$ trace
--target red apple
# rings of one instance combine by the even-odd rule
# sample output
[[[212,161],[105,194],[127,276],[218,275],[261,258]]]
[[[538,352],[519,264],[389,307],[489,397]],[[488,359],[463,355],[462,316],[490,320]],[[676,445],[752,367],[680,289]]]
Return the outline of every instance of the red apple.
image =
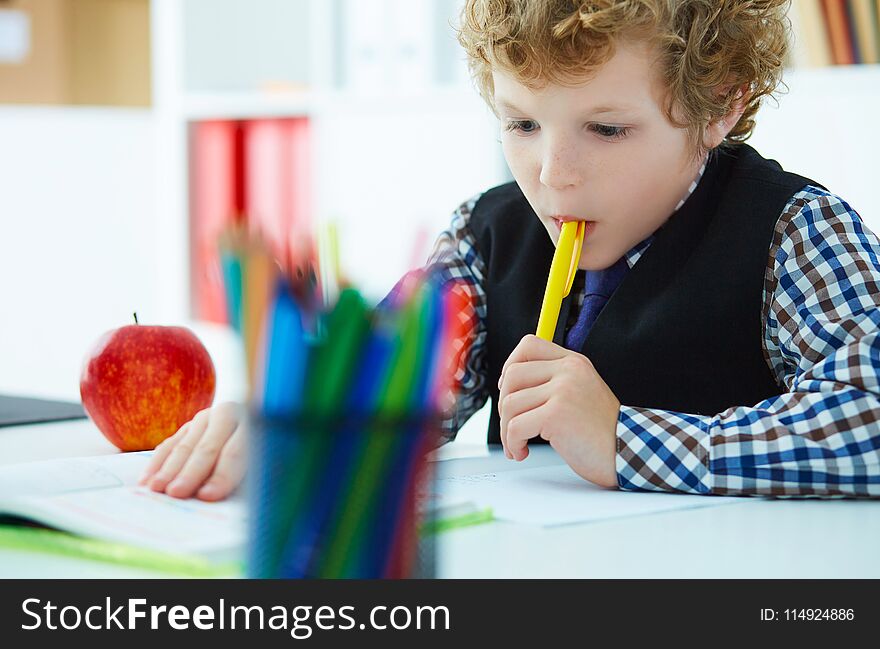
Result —
[[[190,329],[174,326],[152,326],[133,324],[109,331],[100,338],[84,361],[80,383],[82,403],[88,415],[108,440],[123,451],[149,450],[174,433],[198,412],[210,406],[214,397],[216,380],[213,362],[204,346]]]

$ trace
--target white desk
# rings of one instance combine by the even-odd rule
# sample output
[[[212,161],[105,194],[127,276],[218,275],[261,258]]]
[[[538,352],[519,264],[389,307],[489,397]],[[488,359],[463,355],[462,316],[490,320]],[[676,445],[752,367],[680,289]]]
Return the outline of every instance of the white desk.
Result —
[[[438,572],[440,577],[473,578],[518,577],[652,578],[880,578],[880,501],[832,500],[773,500],[742,498],[743,502],[553,528],[540,528],[497,521],[443,533],[439,538]],[[51,458],[96,455],[117,452],[89,421],[0,428],[0,465]],[[96,562],[0,549],[0,577],[138,577],[161,576],[150,572]],[[444,472],[469,473],[498,459],[445,459]],[[534,456],[536,463],[545,461],[548,448],[542,448]],[[460,447],[466,457],[469,449]]]

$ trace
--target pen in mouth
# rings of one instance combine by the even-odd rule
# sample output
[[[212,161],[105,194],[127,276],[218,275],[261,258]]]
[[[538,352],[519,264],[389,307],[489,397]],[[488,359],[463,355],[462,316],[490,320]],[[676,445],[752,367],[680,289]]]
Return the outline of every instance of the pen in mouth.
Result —
[[[586,238],[596,226],[597,222],[583,219],[578,219],[571,217],[550,217],[552,220],[556,229],[557,233],[561,232],[562,225],[566,222],[573,221],[583,221],[585,225],[584,237]]]

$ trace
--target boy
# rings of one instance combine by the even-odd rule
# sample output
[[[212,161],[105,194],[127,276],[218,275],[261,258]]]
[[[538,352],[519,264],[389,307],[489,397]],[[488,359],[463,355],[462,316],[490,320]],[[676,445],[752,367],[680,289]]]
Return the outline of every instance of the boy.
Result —
[[[786,172],[741,142],[750,136],[761,99],[777,87],[786,49],[786,0],[545,0],[467,0],[459,34],[480,92],[501,120],[503,150],[515,180],[464,202],[438,241],[430,263],[434,272],[465,281],[474,299],[471,350],[461,370],[462,390],[447,424],[450,436],[489,398],[494,405],[488,441],[501,443],[508,458],[523,460],[530,441],[547,440],[584,479],[609,488],[670,490],[704,494],[880,496],[880,243],[846,203],[812,180]],[[144,481],[177,497],[223,498],[241,479],[241,428],[227,403],[201,414],[160,447]],[[550,261],[562,221],[588,221],[575,287],[565,301],[553,343],[532,336]]]

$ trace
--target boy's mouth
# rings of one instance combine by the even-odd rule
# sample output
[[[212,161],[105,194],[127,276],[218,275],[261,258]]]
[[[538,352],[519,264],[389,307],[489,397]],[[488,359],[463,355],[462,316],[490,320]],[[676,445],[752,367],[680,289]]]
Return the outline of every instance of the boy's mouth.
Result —
[[[566,217],[550,217],[555,227],[557,235],[561,232],[562,224],[566,222],[583,220],[572,217]],[[587,238],[596,226],[596,222],[584,220],[585,225],[584,238],[585,240]]]

